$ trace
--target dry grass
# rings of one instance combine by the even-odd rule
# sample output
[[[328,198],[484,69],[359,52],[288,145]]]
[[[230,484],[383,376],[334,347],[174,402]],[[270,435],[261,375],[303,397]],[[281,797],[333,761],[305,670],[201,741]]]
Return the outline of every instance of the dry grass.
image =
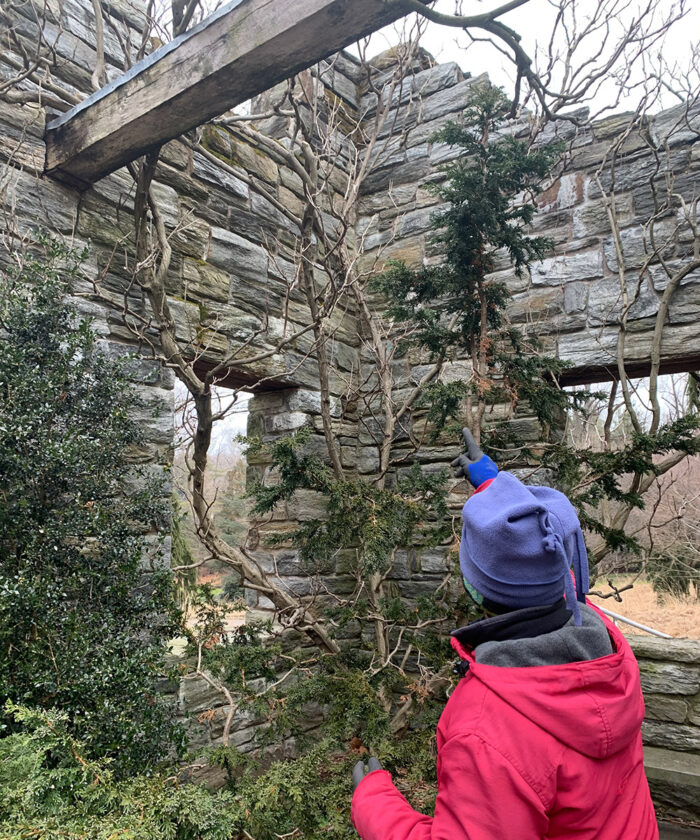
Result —
[[[666,598],[660,603],[650,583],[644,580],[639,580],[634,583],[634,588],[621,594],[622,602],[618,602],[613,598],[604,599],[591,595],[591,602],[631,619],[653,628],[667,633],[677,638],[687,638],[700,639],[700,598]],[[627,635],[639,634],[643,632],[620,622],[619,627]],[[617,576],[613,581],[616,587],[623,587],[632,577]],[[603,581],[598,581],[595,588],[605,592],[608,588]]]

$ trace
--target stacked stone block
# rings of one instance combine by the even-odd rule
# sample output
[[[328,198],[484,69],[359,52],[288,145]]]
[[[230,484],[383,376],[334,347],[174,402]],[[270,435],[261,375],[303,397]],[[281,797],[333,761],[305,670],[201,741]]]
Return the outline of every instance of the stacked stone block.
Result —
[[[700,641],[687,639],[667,640],[646,636],[630,636],[629,640],[639,664],[646,709],[642,732],[645,749],[645,766],[658,814],[700,823]]]

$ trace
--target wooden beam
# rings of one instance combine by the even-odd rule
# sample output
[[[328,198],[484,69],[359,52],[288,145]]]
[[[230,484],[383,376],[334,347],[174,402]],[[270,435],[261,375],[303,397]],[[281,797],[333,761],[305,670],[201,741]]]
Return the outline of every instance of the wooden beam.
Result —
[[[377,29],[404,16],[409,10],[398,0],[234,0],[191,30],[158,50],[122,76],[52,122],[46,129],[46,173],[82,189],[147,151],[228,110]]]
[[[616,365],[612,363],[608,366],[596,365],[574,367],[564,370],[559,378],[561,386],[588,385],[615,381],[619,379],[619,374]],[[683,373],[700,371],[700,353],[689,353],[681,358],[671,357],[661,361],[659,374],[664,375],[676,373]],[[625,363],[625,369],[628,377],[635,379],[649,377],[651,370],[651,360],[630,360]]]

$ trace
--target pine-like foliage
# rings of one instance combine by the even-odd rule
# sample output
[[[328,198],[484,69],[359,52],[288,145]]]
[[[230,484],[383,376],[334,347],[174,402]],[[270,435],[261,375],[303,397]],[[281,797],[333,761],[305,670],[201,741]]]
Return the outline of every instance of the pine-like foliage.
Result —
[[[404,348],[425,348],[433,358],[470,358],[475,372],[470,382],[431,385],[424,398],[437,430],[463,410],[464,398],[470,395],[481,405],[526,400],[542,423],[551,425],[572,400],[555,382],[564,365],[558,360],[540,352],[536,341],[530,340],[526,348],[522,334],[508,325],[505,314],[511,295],[505,283],[493,277],[497,257],[506,259],[518,277],[552,248],[551,239],[531,235],[529,228],[537,208],[535,201],[562,150],[557,144],[534,148],[509,134],[506,119],[511,104],[501,89],[487,83],[474,85],[460,124],[450,123],[431,138],[460,150],[457,160],[442,167],[444,181],[435,188],[445,208],[435,214],[433,242],[443,256],[437,265],[414,267],[395,261],[375,280],[375,289],[385,295],[388,316],[410,327]],[[466,417],[469,427],[479,425],[479,419]]]
[[[2,276],[0,366],[0,700],[61,711],[93,757],[111,756],[119,773],[157,761],[170,750],[176,736],[169,710],[154,687],[164,668],[165,645],[175,629],[170,574],[148,567],[146,531],[165,535],[169,520],[158,500],[161,490],[129,462],[131,453],[142,437],[131,413],[136,405],[124,362],[114,362],[100,352],[92,328],[64,298],[80,267],[81,256],[48,239],[41,250]],[[12,731],[12,722],[4,721],[2,732]]]

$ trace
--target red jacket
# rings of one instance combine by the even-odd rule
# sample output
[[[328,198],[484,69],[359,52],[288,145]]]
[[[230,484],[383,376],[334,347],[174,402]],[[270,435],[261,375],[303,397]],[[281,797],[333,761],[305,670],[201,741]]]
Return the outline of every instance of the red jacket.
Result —
[[[359,784],[352,801],[352,820],[362,840],[535,840],[539,838],[565,838],[575,840],[658,840],[658,829],[643,767],[640,729],[644,711],[637,663],[627,642],[615,626],[604,618],[615,652],[602,658],[559,665],[509,668],[480,663],[453,638],[451,643],[470,668],[453,692],[442,714],[437,731],[437,764],[438,792],[434,818],[415,812],[384,770],[373,771]]]

